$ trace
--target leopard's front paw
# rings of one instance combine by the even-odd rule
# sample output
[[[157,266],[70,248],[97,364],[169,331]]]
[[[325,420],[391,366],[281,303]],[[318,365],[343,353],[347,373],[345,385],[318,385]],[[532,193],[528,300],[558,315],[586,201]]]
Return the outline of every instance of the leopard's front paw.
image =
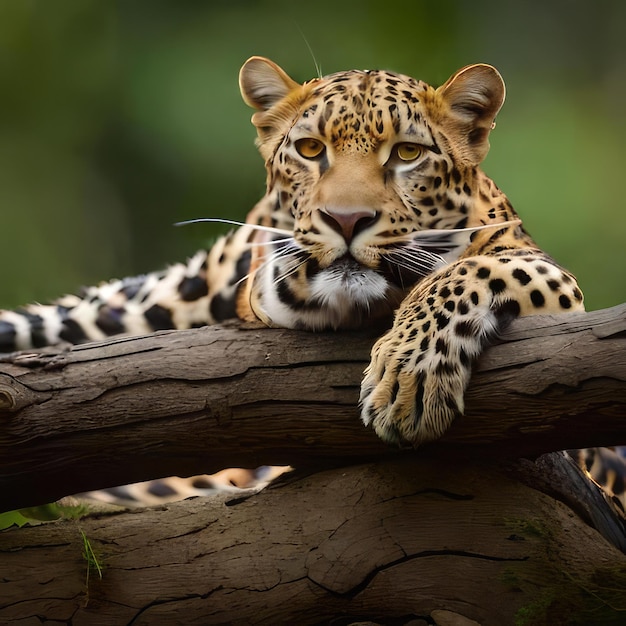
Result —
[[[469,369],[465,364],[455,361],[449,350],[444,350],[442,342],[434,337],[420,336],[414,340],[404,341],[398,338],[397,329],[392,329],[376,343],[372,351],[372,357],[362,382],[360,399],[362,420],[367,425],[372,425],[378,435],[384,440],[394,444],[416,446],[438,438],[446,431],[458,414],[463,412],[463,394],[469,378]]]

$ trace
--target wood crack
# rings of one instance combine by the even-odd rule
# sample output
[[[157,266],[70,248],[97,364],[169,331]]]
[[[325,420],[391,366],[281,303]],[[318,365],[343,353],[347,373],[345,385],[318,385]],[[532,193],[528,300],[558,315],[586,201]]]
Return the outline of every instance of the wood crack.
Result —
[[[407,554],[402,557],[379,566],[371,570],[363,579],[360,583],[346,591],[339,592],[310,577],[311,582],[331,594],[339,597],[354,598],[370,586],[373,580],[381,573],[393,568],[418,559],[422,559],[436,556],[470,558],[489,561],[506,563],[513,562],[523,562],[528,560],[529,556],[519,557],[501,557],[490,555],[451,550],[427,551],[414,554]]]

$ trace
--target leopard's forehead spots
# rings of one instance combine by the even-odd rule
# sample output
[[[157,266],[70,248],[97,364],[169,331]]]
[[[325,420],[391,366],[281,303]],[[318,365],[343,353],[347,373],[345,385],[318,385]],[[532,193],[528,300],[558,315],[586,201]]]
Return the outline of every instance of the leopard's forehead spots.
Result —
[[[424,119],[426,94],[433,90],[427,84],[409,77],[384,71],[362,71],[354,70],[330,75],[315,82],[302,106],[300,117],[294,126],[295,134],[315,134],[331,142],[337,151],[356,150],[362,152],[376,151],[381,144],[390,140],[411,141],[428,145],[433,140]]]

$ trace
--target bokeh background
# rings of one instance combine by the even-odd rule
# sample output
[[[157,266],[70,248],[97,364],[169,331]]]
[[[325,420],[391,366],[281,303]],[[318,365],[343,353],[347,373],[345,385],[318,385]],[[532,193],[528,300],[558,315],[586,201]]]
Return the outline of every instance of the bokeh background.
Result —
[[[208,243],[217,231],[203,224],[174,229],[176,220],[212,216],[242,218],[264,191],[264,170],[254,147],[249,109],[240,101],[237,84],[238,67],[252,54],[268,55],[301,81],[317,74],[309,45],[323,73],[352,68],[390,68],[439,85],[460,66],[479,61],[496,65],[507,82],[508,96],[491,139],[492,150],[483,167],[506,193],[539,243],[579,277],[590,310],[626,301],[626,221],[623,200],[626,177],[626,3],[622,0],[527,0],[518,3],[499,0],[382,0],[297,2],[287,0],[0,0],[0,306],[7,307],[34,300],[42,301],[104,279],[145,272],[182,259]]]

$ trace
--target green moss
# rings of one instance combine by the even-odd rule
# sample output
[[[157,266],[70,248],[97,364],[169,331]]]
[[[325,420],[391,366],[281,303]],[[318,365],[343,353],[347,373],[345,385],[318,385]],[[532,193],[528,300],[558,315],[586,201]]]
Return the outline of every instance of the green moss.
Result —
[[[88,514],[89,510],[87,506],[83,504],[71,505],[55,503],[0,513],[0,531],[14,526],[21,527],[27,525],[35,525],[44,522],[52,521],[60,519],[77,519]]]
[[[538,519],[517,519],[505,518],[504,523],[505,527],[514,532],[523,536],[531,538],[547,539],[551,537],[551,533],[542,520]]]
[[[533,602],[519,609],[515,617],[515,626],[536,626],[562,624],[586,626],[599,625],[621,625],[626,623],[626,565],[597,569],[589,578],[583,578],[555,568],[549,573],[552,584],[541,591]]]
[[[539,595],[537,599],[528,605],[520,608],[515,615],[514,622],[515,626],[537,626],[541,624],[556,623],[560,622],[548,622],[547,617],[551,610],[555,602],[554,589],[548,589]]]
[[[559,549],[554,542],[553,534],[540,519],[506,519],[505,526],[517,536],[533,542],[544,556],[538,559],[542,569],[537,571],[527,562],[510,564],[502,573],[501,580],[509,589],[521,592],[533,600],[516,611],[515,626],[551,626],[555,624],[565,624],[573,626],[612,625],[626,624],[626,564],[619,564],[609,567],[602,567],[591,573],[571,573],[551,564],[560,562],[551,556]]]
[[[504,570],[499,580],[508,588],[515,591],[521,591],[521,581],[518,575],[511,566],[504,569]]]

